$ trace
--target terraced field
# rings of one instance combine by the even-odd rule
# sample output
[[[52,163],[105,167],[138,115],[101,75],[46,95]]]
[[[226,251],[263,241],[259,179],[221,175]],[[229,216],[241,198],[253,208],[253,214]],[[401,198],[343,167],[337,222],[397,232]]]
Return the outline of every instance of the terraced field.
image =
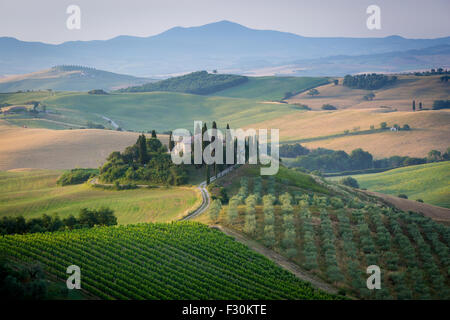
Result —
[[[80,266],[82,277],[81,287],[102,299],[333,299],[333,296],[315,289],[308,283],[302,281],[265,258],[220,232],[198,223],[180,222],[171,224],[143,224],[115,227],[106,227],[65,232],[6,236],[0,238],[0,251],[23,261],[39,261],[45,266],[48,272],[63,279],[67,277],[66,268],[71,265]]]

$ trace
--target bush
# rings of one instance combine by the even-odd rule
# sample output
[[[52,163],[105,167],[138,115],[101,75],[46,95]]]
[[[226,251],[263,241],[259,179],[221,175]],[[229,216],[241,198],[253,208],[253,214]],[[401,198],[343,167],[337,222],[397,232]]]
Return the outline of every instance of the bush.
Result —
[[[408,199],[408,196],[405,194],[399,194],[398,196],[399,198]]]
[[[324,110],[337,110],[337,107],[330,104],[325,104],[323,105],[322,105],[321,109]]]
[[[435,110],[445,109],[449,109],[450,107],[450,100],[435,100],[433,103],[432,109]]]
[[[357,180],[352,177],[347,177],[340,180],[341,185],[342,184],[353,188],[359,188],[359,184],[358,184]]]
[[[100,172],[96,169],[84,169],[78,168],[80,169],[73,169],[62,174],[57,181],[57,184],[62,186],[69,185],[81,184],[85,182],[93,176],[99,173],[97,172]]]

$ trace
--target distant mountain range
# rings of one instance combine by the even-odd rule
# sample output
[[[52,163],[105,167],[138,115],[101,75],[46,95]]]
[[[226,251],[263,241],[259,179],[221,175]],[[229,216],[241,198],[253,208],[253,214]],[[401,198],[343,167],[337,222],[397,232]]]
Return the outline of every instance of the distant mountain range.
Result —
[[[418,49],[403,51],[397,51],[385,53],[354,56],[348,56],[344,55],[315,59],[295,61],[293,67],[295,75],[304,75],[327,76],[331,75],[340,76],[357,73],[370,73],[374,72],[383,73],[394,73],[427,69],[439,67],[450,68],[450,45],[440,45],[422,49]]]
[[[398,36],[393,36],[382,38],[319,38],[305,37],[290,33],[267,30],[256,30],[228,21],[222,21],[201,26],[185,28],[175,27],[155,36],[145,37],[121,36],[109,40],[77,41],[66,42],[58,45],[35,42],[26,42],[8,37],[0,37],[0,74],[21,74],[49,68],[55,65],[86,65],[119,73],[132,74],[138,76],[157,76],[201,70],[236,70],[236,73],[243,73],[250,70],[290,64],[307,60],[343,55],[348,56],[375,55],[373,65],[380,66],[377,59],[385,59],[380,54],[413,50],[427,50],[426,48],[450,45],[450,37],[431,39],[408,39]],[[408,70],[413,65],[425,68],[432,67],[412,62],[406,64],[404,59],[400,70]],[[358,71],[358,68],[343,68],[342,73]]]
[[[0,78],[0,92],[10,92],[32,90],[44,90],[49,89],[61,91],[88,91],[94,89],[112,90],[144,84],[152,81],[152,79],[146,78],[141,78],[99,70],[92,68],[80,66],[71,66],[65,65],[63,66],[57,66],[46,70],[15,76]]]

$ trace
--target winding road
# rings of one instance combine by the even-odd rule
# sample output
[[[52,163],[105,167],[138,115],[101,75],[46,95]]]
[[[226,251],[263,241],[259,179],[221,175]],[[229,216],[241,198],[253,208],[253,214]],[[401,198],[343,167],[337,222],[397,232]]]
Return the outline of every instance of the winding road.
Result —
[[[202,203],[198,208],[188,215],[181,219],[180,220],[180,221],[184,221],[189,220],[199,215],[204,212],[208,208],[211,201],[211,199],[209,193],[207,189],[206,181],[204,181],[198,185],[198,189],[200,190],[202,197]],[[218,178],[222,177],[229,173],[237,167],[239,165],[235,165],[233,166],[228,168],[220,172],[215,176],[211,177],[210,182],[214,181]]]

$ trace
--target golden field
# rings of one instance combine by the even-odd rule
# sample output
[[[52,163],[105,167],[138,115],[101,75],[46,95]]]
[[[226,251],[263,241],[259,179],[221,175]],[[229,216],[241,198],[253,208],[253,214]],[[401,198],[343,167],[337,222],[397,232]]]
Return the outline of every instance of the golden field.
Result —
[[[401,111],[411,111],[412,107],[412,100],[416,100],[416,108],[421,100],[424,108],[431,108],[434,100],[442,100],[449,99],[450,93],[450,88],[448,83],[440,82],[440,75],[430,76],[398,75],[398,79],[395,84],[375,90],[351,89],[342,85],[342,78],[339,79],[339,85],[329,84],[317,87],[317,89],[320,93],[318,96],[312,97],[305,92],[295,96],[288,100],[289,103],[300,103],[308,105],[312,110],[320,110],[323,104],[330,104],[342,109],[354,109],[377,108],[381,106],[389,107]],[[370,92],[374,92],[375,98],[371,101],[366,101],[362,98]]]
[[[116,151],[121,151],[136,142],[139,133],[131,132],[123,132],[108,130],[88,129],[66,130],[56,130],[37,128],[24,128],[10,125],[0,120],[0,170],[7,170],[19,168],[64,169],[83,167],[95,168],[100,166],[111,152]],[[166,142],[167,137],[162,137],[163,142]]]

